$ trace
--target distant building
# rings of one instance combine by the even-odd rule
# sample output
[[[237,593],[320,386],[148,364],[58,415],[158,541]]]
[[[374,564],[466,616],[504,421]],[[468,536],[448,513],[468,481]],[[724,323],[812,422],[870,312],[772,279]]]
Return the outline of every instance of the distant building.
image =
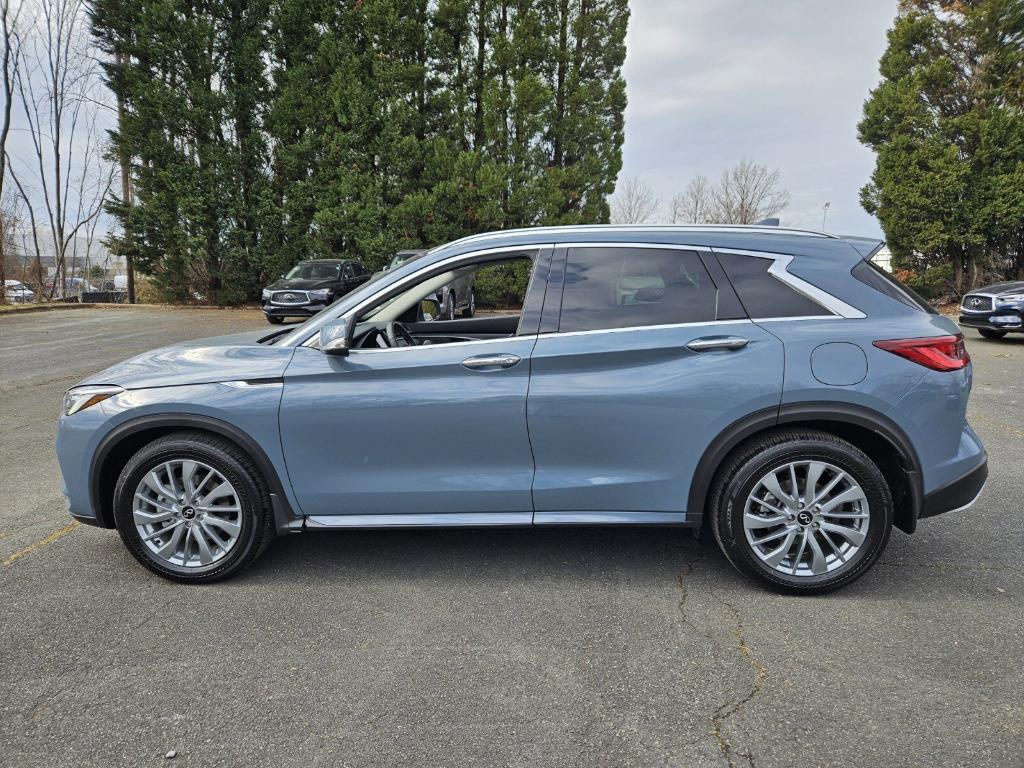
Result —
[[[880,248],[872,258],[871,261],[878,266],[888,272],[892,272],[892,255],[887,245]]]

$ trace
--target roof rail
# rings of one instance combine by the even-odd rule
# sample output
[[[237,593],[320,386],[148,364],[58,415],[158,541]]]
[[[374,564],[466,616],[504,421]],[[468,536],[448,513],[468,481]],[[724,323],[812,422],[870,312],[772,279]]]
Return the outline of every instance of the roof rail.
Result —
[[[669,232],[683,231],[700,232],[745,232],[761,234],[790,235],[831,239],[842,239],[835,235],[818,231],[772,226],[744,225],[693,225],[675,224],[637,225],[590,224],[586,225],[567,225],[544,227],[520,228],[475,234],[461,238],[434,249],[451,245],[497,238],[523,233],[528,233],[541,235],[572,231],[629,232],[635,231],[646,232],[664,231]]]

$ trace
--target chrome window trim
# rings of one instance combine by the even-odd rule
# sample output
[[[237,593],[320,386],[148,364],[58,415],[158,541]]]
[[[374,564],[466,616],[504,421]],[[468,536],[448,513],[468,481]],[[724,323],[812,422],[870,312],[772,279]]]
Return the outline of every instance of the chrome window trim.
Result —
[[[753,324],[753,319],[728,319],[730,320],[700,321],[685,323],[638,326],[630,326],[613,328],[595,329],[579,331],[555,332],[539,334],[539,339],[615,333],[674,329],[694,327],[726,325]]]

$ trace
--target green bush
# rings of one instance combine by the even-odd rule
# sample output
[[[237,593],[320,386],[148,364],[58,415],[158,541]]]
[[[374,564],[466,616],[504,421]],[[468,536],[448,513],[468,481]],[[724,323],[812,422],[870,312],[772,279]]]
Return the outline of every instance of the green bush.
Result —
[[[943,264],[928,268],[924,272],[914,276],[907,281],[907,285],[928,301],[938,301],[953,294],[953,272],[951,264]]]

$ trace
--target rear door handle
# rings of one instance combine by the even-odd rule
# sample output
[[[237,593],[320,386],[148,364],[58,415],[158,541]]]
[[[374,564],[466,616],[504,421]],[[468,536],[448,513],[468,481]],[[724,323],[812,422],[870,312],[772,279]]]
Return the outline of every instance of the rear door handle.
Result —
[[[720,336],[718,337],[707,337],[696,339],[686,345],[689,350],[696,352],[701,352],[717,350],[737,350],[743,348],[749,343],[748,339],[735,336]]]
[[[521,359],[518,355],[504,353],[506,354],[486,355],[481,355],[468,358],[462,362],[463,366],[469,369],[482,371],[508,369],[515,366]]]

